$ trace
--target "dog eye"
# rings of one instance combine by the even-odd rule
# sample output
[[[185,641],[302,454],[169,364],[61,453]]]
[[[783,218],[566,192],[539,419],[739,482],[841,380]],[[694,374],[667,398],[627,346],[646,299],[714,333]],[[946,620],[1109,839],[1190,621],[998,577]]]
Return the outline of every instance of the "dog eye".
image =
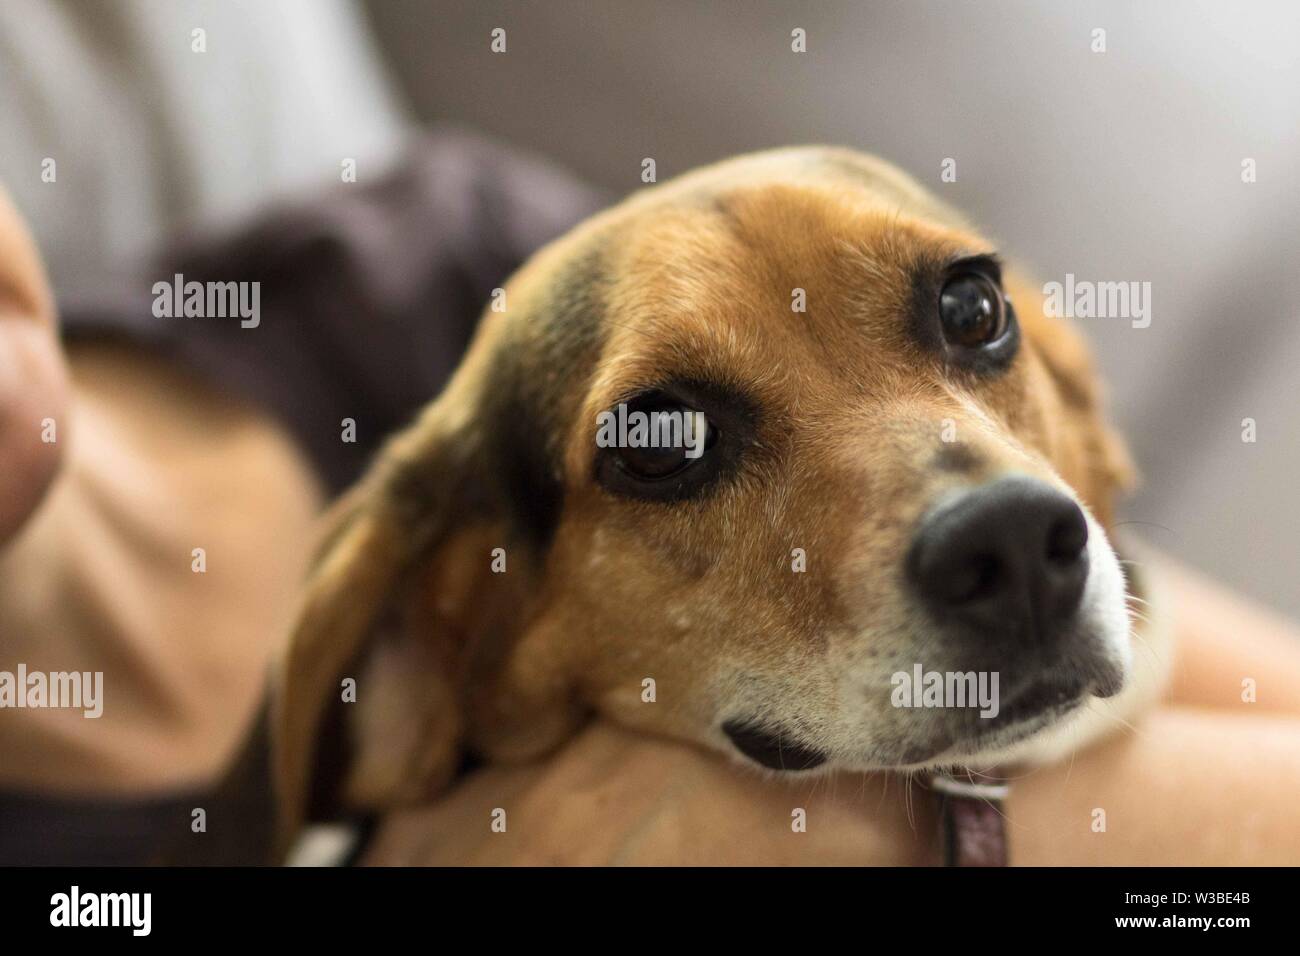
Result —
[[[622,468],[636,478],[647,481],[660,480],[674,475],[689,463],[684,446],[670,447],[648,447],[628,447],[620,449],[618,454]]]
[[[677,396],[661,391],[650,391],[622,402],[598,416],[596,439],[596,479],[609,490],[621,495],[640,499],[672,501],[692,497],[718,476],[715,447],[723,435],[710,416]]]
[[[659,481],[673,477],[700,460],[717,439],[717,432],[704,413],[657,394],[651,394],[617,407],[613,411],[618,429],[614,444],[620,469],[639,481]]]
[[[988,276],[975,272],[966,272],[950,278],[942,288],[940,296],[940,316],[944,337],[950,345],[968,349],[978,349],[999,341],[1007,329],[1007,312],[1004,298],[999,288]]]
[[[618,497],[662,504],[706,499],[738,473],[748,456],[764,454],[757,437],[760,420],[759,405],[743,390],[714,381],[668,376],[660,384],[648,387],[597,414],[592,478],[601,488]]]

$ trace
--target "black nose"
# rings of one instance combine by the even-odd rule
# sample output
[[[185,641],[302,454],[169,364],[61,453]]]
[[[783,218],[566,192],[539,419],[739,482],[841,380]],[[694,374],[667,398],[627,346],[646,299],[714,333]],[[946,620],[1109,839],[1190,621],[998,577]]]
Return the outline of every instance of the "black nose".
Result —
[[[942,620],[954,620],[988,632],[1026,639],[1053,636],[1079,606],[1088,572],[1087,525],[1081,509],[1068,497],[1040,481],[1024,477],[1002,479],[970,491],[923,522],[910,551],[907,570],[912,583],[930,610]]]

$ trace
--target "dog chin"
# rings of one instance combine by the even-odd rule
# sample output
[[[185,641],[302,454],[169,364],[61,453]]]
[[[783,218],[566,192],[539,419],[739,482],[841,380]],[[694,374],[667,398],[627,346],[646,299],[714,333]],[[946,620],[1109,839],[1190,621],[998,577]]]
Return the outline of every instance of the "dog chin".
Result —
[[[1040,750],[1056,753],[1057,748],[1049,744],[1053,737],[1061,733],[1087,706],[1090,696],[1085,694],[1068,703],[969,738],[956,741],[926,757],[908,762],[904,769],[914,770],[987,769],[1003,765],[1042,761],[1028,758]]]

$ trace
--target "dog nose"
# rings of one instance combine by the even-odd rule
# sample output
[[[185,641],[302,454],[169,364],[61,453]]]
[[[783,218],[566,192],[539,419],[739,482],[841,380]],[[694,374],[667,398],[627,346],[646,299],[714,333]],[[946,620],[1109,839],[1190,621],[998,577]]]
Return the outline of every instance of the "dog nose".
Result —
[[[1046,637],[1079,608],[1088,572],[1088,527],[1081,508],[1070,498],[1041,481],[1025,477],[1004,478],[968,492],[924,521],[910,550],[907,569],[913,585],[932,612],[942,620],[955,620],[989,633],[1004,633],[1017,638]]]

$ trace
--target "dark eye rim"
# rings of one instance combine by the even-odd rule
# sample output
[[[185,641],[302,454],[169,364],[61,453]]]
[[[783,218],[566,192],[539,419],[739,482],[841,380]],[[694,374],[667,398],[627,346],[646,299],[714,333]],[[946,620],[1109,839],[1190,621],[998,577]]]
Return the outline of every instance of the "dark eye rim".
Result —
[[[617,448],[596,448],[592,475],[599,486],[619,497],[652,502],[676,502],[705,496],[724,478],[735,471],[746,448],[753,443],[756,419],[753,404],[743,396],[713,384],[681,379],[635,390],[613,401],[610,408],[616,408],[619,403],[638,404],[654,399],[655,403],[679,405],[691,410],[705,412],[713,435],[702,456],[685,462],[682,467],[665,476],[642,478],[627,469]]]
[[[1013,304],[1002,287],[1002,263],[995,255],[979,254],[950,260],[935,284],[929,312],[935,325],[934,339],[940,347],[949,363],[979,374],[995,374],[1005,370],[1017,354],[1020,342],[1019,324]],[[1000,336],[993,341],[973,347],[966,347],[949,341],[942,328],[942,294],[948,283],[968,275],[976,275],[988,281],[1002,298],[1004,327]]]

